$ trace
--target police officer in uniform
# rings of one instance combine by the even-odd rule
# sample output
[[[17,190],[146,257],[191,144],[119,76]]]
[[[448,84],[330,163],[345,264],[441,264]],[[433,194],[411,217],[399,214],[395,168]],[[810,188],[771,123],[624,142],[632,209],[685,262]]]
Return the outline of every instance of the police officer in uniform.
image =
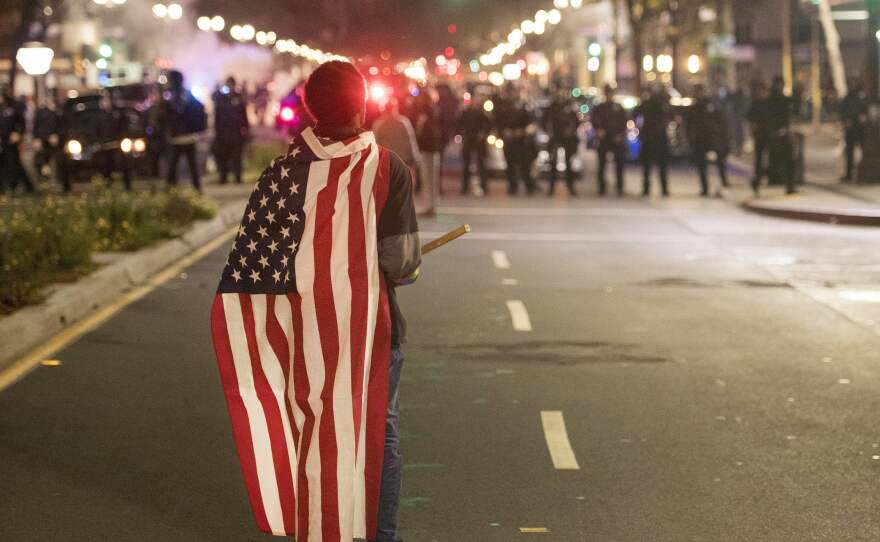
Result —
[[[525,103],[519,100],[515,88],[508,88],[506,95],[496,112],[498,131],[504,143],[504,152],[509,194],[517,194],[521,178],[524,182],[527,193],[531,196],[535,191],[535,183],[531,171],[531,166],[534,159],[534,146],[532,142],[533,124],[534,120]]]
[[[796,193],[794,173],[794,149],[790,127],[790,120],[795,105],[792,98],[784,94],[784,81],[782,77],[777,76],[773,82],[767,104],[767,127],[770,134],[768,177],[771,184],[785,184],[787,194]]]
[[[547,111],[546,130],[550,137],[549,147],[550,159],[550,182],[548,196],[554,194],[557,177],[557,166],[558,152],[561,148],[564,153],[565,172],[568,191],[571,196],[577,195],[574,183],[575,179],[574,172],[572,168],[572,159],[577,151],[578,145],[578,137],[577,130],[580,122],[572,103],[564,89],[560,88],[557,92],[556,98],[552,101]]]
[[[51,174],[52,164],[60,154],[60,136],[62,128],[62,117],[57,107],[53,97],[47,97],[35,113],[33,131],[33,135],[36,151],[34,155],[34,164],[38,174],[47,179]]]
[[[751,184],[753,191],[757,197],[760,193],[761,181],[766,173],[766,159],[769,149],[772,129],[769,122],[768,95],[766,84],[762,82],[757,82],[752,89],[752,102],[747,114],[747,118],[751,127],[751,131],[754,147],[754,172]]]
[[[462,154],[463,164],[461,193],[466,194],[468,190],[471,176],[470,169],[471,162],[476,159],[480,183],[483,193],[488,193],[488,179],[485,162],[487,152],[486,145],[486,139],[491,127],[491,120],[483,109],[482,102],[475,99],[463,110],[459,120],[459,130],[462,137]]]
[[[167,176],[168,186],[173,187],[177,185],[177,169],[180,158],[184,156],[188,164],[194,188],[201,193],[201,185],[196,153],[196,145],[202,132],[207,128],[207,118],[202,104],[184,86],[183,73],[174,70],[168,73],[169,91],[169,97],[165,104],[165,125],[167,129],[170,146],[170,153]]]
[[[641,157],[643,165],[643,186],[642,197],[650,196],[650,177],[652,168],[655,164],[659,169],[662,193],[664,197],[669,196],[668,179],[669,145],[667,130],[671,117],[671,108],[668,97],[664,89],[659,85],[654,87],[644,99],[637,112],[637,116],[642,116],[642,124],[640,129]]]
[[[14,100],[8,92],[0,88],[0,192],[5,192],[9,189],[15,190],[18,184],[22,184],[27,192],[34,192],[34,186],[21,161],[20,147],[25,131],[25,121],[23,105]]]
[[[226,184],[228,175],[231,170],[237,184],[242,183],[242,156],[244,145],[249,133],[249,122],[247,116],[245,99],[237,88],[235,79],[230,76],[223,85],[213,95],[215,111],[215,121],[214,125],[215,135],[213,149],[219,172],[219,180],[221,184]]]
[[[612,154],[615,161],[617,194],[621,197],[624,193],[624,168],[626,157],[626,142],[627,115],[622,105],[614,101],[615,86],[607,83],[604,88],[605,101],[599,104],[593,109],[592,122],[598,142],[597,152],[598,160],[598,188],[600,196],[604,196],[606,192],[606,178],[605,174],[608,154]]]
[[[701,196],[705,197],[709,196],[708,169],[708,159],[707,155],[711,152],[715,154],[715,158],[719,171],[722,186],[729,186],[726,174],[726,157],[729,151],[729,142],[726,118],[718,104],[708,93],[704,85],[700,84],[694,86],[695,101],[688,111],[686,118],[686,130],[693,156],[694,163],[699,173],[701,192]]]
[[[867,120],[868,108],[861,81],[851,81],[849,91],[840,104],[840,113],[845,139],[846,173],[841,180],[847,182],[853,180],[853,174],[855,150],[857,146],[861,149],[864,137],[865,127]]]

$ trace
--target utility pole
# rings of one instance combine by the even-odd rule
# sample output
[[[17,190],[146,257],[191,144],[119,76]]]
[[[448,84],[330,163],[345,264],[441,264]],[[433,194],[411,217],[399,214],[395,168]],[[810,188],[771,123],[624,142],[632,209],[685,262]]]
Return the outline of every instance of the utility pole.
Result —
[[[880,60],[880,51],[878,51],[878,41],[877,34],[880,29],[880,2],[877,0],[870,0],[867,2],[869,17],[868,34],[866,37],[866,44],[867,52],[866,57],[865,80],[865,87],[869,101],[872,103],[877,103],[880,96],[878,96],[878,72]]]
[[[634,72],[634,76],[635,92],[637,96],[641,96],[642,90],[642,63],[643,49],[642,24],[642,18],[644,14],[644,8],[639,0],[626,0],[627,14],[630,25],[632,49],[632,57]]]
[[[820,39],[819,35],[821,30],[818,19],[818,15],[814,13],[811,22],[811,93],[812,111],[811,118],[814,131],[818,129],[821,121],[822,101],[821,78],[821,58]]]
[[[792,48],[791,21],[792,14],[791,11],[791,0],[782,0],[782,74],[784,81],[786,95],[791,95],[793,88],[793,71]]]

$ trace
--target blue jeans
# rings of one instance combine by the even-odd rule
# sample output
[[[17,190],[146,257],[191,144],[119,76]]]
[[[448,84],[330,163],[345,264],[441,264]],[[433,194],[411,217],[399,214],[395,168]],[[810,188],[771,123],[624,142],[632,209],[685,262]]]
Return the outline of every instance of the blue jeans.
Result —
[[[399,448],[399,385],[404,356],[402,346],[392,344],[389,374],[388,403],[386,421],[386,429],[383,467],[378,517],[376,542],[398,542],[397,534],[398,514],[401,490],[402,458]]]

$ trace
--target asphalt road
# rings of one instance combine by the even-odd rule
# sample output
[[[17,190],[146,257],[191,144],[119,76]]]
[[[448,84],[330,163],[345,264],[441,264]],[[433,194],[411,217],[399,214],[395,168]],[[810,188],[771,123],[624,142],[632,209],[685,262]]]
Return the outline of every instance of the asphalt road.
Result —
[[[475,233],[428,257],[419,283],[400,292],[411,326],[401,394],[405,474],[401,532],[406,542],[615,541],[874,541],[880,539],[880,367],[880,299],[880,235],[874,230],[785,221],[747,214],[724,201],[695,198],[696,180],[677,172],[673,199],[510,198],[500,192],[483,199],[447,198],[438,219],[421,221],[427,237],[468,221]],[[0,395],[0,541],[269,541],[256,530],[250,517],[210,343],[208,311],[226,249],[213,253],[56,355],[61,365],[41,367]]]

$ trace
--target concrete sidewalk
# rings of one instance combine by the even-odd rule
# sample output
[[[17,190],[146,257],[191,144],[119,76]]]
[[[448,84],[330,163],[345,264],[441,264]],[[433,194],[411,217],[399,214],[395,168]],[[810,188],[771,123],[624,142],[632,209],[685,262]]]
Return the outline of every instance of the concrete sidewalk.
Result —
[[[763,187],[759,197],[755,197],[748,188],[739,187],[726,190],[725,197],[741,205],[749,211],[777,217],[836,224],[874,226],[880,226],[880,184],[843,183],[839,179],[844,168],[838,128],[827,124],[814,131],[808,124],[798,128],[805,134],[805,183],[796,194],[786,195],[783,188],[775,186]],[[742,174],[751,176],[753,159],[750,153],[730,160],[731,165]]]

